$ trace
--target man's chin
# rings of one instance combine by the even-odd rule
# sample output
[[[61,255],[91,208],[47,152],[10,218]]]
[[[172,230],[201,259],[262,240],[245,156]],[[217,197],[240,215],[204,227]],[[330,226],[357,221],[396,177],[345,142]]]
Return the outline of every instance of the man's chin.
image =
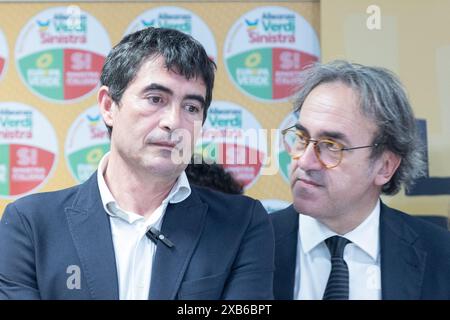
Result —
[[[146,161],[143,165],[144,168],[146,168],[146,171],[149,171],[153,174],[160,176],[178,176],[184,170],[186,166],[182,164],[174,164],[170,159],[164,158],[158,158],[154,159],[149,160],[151,161]]]
[[[303,214],[311,216],[315,216],[315,212],[320,211],[317,205],[320,204],[320,200],[304,197],[294,196],[293,205],[296,211]]]

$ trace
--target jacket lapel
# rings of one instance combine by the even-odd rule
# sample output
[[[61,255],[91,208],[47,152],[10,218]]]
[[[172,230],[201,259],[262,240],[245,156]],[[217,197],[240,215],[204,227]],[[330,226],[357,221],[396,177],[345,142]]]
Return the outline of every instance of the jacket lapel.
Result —
[[[67,219],[72,238],[81,262],[81,276],[84,276],[89,289],[92,299],[119,299],[116,264],[112,237],[108,215],[104,210],[101,200],[97,182],[97,176],[95,172],[90,179],[81,185],[75,200],[72,206],[65,209]]]
[[[387,300],[394,300],[420,299],[422,285],[426,262],[426,252],[419,248],[419,239],[417,233],[409,227],[403,219],[401,213],[388,207],[382,203],[380,215],[380,236],[382,299]]]
[[[297,254],[299,219],[299,215],[291,205],[282,212],[286,212],[285,216],[278,221],[279,225],[277,229],[279,230],[283,230],[284,232],[276,234],[276,247],[275,252],[276,256],[275,260],[276,266],[275,272],[274,291],[275,298],[278,300],[292,300],[293,298],[295,279],[295,270]],[[271,213],[274,214],[283,214],[281,213]]]
[[[198,242],[201,236],[208,206],[200,200],[193,188],[191,194],[185,201],[175,204],[169,204],[167,208],[162,226],[161,233],[173,242],[174,246],[171,249],[158,240],[155,257],[153,262],[150,291],[149,295],[149,299],[162,300],[175,299],[191,257]]]

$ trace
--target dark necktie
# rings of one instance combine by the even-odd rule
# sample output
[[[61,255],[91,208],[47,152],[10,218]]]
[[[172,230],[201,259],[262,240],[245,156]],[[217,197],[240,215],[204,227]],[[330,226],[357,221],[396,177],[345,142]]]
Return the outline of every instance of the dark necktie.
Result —
[[[347,244],[351,242],[347,239],[339,236],[333,236],[325,240],[325,242],[330,252],[331,256],[331,270],[324,294],[323,296],[323,300],[349,300],[349,276],[348,267],[346,263],[343,258],[344,249]]]

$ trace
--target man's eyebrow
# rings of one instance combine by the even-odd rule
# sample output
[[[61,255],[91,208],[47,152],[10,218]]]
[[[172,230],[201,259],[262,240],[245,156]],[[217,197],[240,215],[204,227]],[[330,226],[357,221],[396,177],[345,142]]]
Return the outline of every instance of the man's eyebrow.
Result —
[[[339,140],[343,142],[347,145],[350,143],[346,135],[340,132],[335,131],[331,131],[323,130],[325,131],[320,131],[320,134],[319,132],[320,137],[331,138],[334,140]]]
[[[300,131],[304,131],[305,132],[309,135],[309,133],[308,129],[307,129],[302,125],[298,123],[296,123],[295,126],[296,129]]]
[[[156,90],[165,92],[171,95],[173,95],[174,94],[172,90],[169,88],[162,85],[155,83],[153,83],[143,88],[141,92],[144,93],[146,93],[153,90]]]
[[[334,140],[339,140],[345,143],[345,144],[349,144],[350,143],[347,136],[341,132],[335,131],[322,130],[321,132],[320,130],[318,137],[314,137],[314,139],[325,138],[330,138]],[[302,125],[300,124],[296,124],[295,126],[297,130],[300,130],[305,132],[309,135],[310,135],[308,130]]]

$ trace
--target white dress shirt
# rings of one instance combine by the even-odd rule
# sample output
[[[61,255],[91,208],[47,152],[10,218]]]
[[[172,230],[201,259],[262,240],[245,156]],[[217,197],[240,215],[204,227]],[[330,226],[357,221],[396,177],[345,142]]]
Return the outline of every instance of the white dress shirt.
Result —
[[[349,269],[349,299],[372,300],[381,300],[381,283],[379,233],[380,200],[370,214],[357,228],[342,236],[353,242],[345,246],[344,257]],[[307,299],[317,300],[322,299],[331,269],[330,254],[324,240],[336,234],[314,218],[300,214],[299,225],[296,268],[295,275],[294,299],[300,300]]]
[[[104,176],[108,162],[109,152],[100,161],[97,176],[99,189],[104,209],[109,214],[118,276],[119,299],[124,300],[148,300],[151,277],[153,260],[156,250],[156,245],[146,237],[146,233],[152,226],[160,230],[163,219],[168,203],[177,203],[186,199],[191,194],[191,189],[188,181],[185,172],[182,173],[168,195],[157,209],[146,219],[141,215],[121,209],[114,198],[105,182]]]

